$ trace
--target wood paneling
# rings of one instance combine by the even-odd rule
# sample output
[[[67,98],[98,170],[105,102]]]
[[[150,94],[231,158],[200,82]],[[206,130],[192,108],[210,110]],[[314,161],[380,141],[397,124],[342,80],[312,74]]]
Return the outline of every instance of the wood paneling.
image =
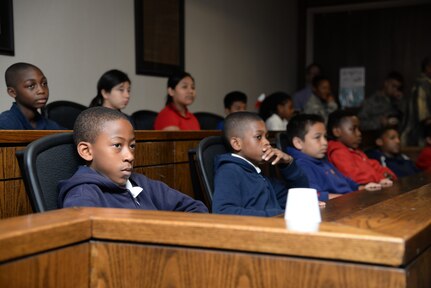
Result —
[[[47,288],[61,286],[60,279],[69,265],[81,265],[85,254],[91,266],[82,270],[73,270],[72,273],[90,273],[87,283],[76,287],[293,287],[394,287],[423,288],[431,286],[431,230],[430,204],[431,194],[431,184],[426,184],[402,193],[385,193],[386,197],[376,202],[365,202],[363,206],[347,202],[350,206],[350,214],[334,213],[331,222],[323,221],[316,232],[308,233],[289,229],[283,218],[271,218],[103,208],[70,208],[0,220],[0,276],[2,287],[10,287],[14,280],[23,275],[39,283],[36,275],[41,275]],[[84,243],[90,243],[90,254],[85,249],[60,256],[68,263],[57,264],[55,256],[48,255]],[[29,282],[19,278],[18,283],[26,286]]]
[[[91,224],[87,211],[75,207],[70,209],[63,209],[54,211],[11,218],[0,220],[0,262],[14,258],[18,258],[36,253],[40,253],[48,250],[89,240],[91,236]]]
[[[0,181],[0,219],[10,217],[21,215],[24,215],[32,213],[31,205],[29,199],[25,190],[25,186],[22,179],[17,180],[12,180]]]
[[[135,153],[135,167],[146,166],[150,165],[171,164],[176,161],[173,154],[174,150],[174,144],[173,140],[168,142],[137,142]]]
[[[255,255],[247,253],[230,253],[199,249],[189,249],[139,245],[127,245],[110,243],[96,242],[92,244],[92,272],[92,286],[113,287],[204,287],[284,287],[301,288],[312,287],[316,288],[333,287],[345,288],[384,287],[399,288],[404,287],[405,273],[402,269],[383,267],[375,267],[358,264],[345,264],[328,261],[318,261],[311,259],[297,259],[293,257],[283,257],[267,255]],[[127,259],[127,261],[111,261],[111,259]]]
[[[404,76],[406,97],[410,96],[410,90],[414,81],[421,72],[421,60],[431,52],[431,40],[428,30],[423,28],[431,26],[431,7],[430,3],[418,5],[414,3],[409,6],[398,6],[394,3],[388,7],[377,9],[372,6],[368,9],[360,10],[350,9],[347,5],[343,11],[325,11],[321,13],[316,13],[314,18],[313,53],[314,60],[322,66],[324,72],[331,80],[333,91],[336,95],[339,85],[339,69],[343,67],[365,67],[366,71],[365,75],[366,79],[365,96],[369,96],[382,87],[386,76],[391,71],[396,70]]]
[[[0,265],[0,287],[10,288],[19,287],[32,287],[36,288],[59,287],[69,287],[73,288],[80,287],[87,287],[90,280],[89,273],[90,269],[89,252],[90,250],[89,243],[83,243],[72,247],[62,248],[5,264]]]
[[[428,248],[426,252],[419,256],[417,260],[413,261],[412,264],[407,267],[407,287],[424,288],[429,288],[431,281],[431,248]]]

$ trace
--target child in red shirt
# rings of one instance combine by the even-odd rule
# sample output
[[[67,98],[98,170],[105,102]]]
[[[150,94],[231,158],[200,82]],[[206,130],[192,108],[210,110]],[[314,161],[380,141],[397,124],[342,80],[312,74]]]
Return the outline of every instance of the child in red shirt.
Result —
[[[425,125],[424,130],[425,142],[425,146],[421,151],[417,159],[416,165],[419,169],[426,170],[430,168],[431,168],[431,121]]]
[[[343,174],[360,184],[365,184],[371,182],[375,182],[380,184],[384,187],[391,186],[393,180],[397,179],[396,175],[388,168],[381,165],[378,161],[368,158],[364,152],[358,148],[362,140],[359,128],[359,119],[353,112],[344,110],[339,110],[330,114],[328,122],[328,131],[331,141],[328,142],[328,160]]]

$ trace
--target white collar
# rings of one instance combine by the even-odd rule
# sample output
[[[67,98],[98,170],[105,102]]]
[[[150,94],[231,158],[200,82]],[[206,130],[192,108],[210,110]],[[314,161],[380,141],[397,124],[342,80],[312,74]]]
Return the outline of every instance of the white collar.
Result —
[[[131,182],[128,179],[126,183],[126,188],[130,191],[134,198],[136,198],[142,191],[144,189],[138,186],[132,186]]]
[[[261,172],[261,169],[253,164],[253,163],[241,156],[237,154],[233,153],[231,155],[238,158],[242,159],[254,167],[258,174],[262,173]]]

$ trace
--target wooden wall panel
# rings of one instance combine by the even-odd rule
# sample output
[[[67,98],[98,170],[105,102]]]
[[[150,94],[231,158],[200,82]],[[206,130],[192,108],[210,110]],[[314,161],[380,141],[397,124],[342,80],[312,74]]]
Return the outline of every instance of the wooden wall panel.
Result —
[[[135,166],[157,165],[164,164],[169,164],[175,162],[174,152],[174,144],[173,140],[168,142],[137,142],[135,153]]]
[[[364,10],[351,10],[347,7],[342,11],[324,12],[316,14],[314,18],[313,53],[313,60],[321,65],[324,72],[331,80],[334,95],[338,96],[339,76],[339,68],[344,67],[365,67],[365,97],[369,96],[377,90],[381,88],[387,74],[391,71],[396,70],[404,76],[404,92],[406,97],[410,96],[412,84],[422,71],[420,67],[422,59],[430,53],[431,47],[431,38],[428,30],[423,28],[431,26],[431,5],[412,3],[411,6],[396,6],[379,9],[371,8]]]
[[[196,287],[289,287],[299,288],[312,287],[317,288],[322,287],[345,288],[386,287],[397,288],[405,287],[405,273],[402,269],[314,260],[309,259],[233,252],[231,253],[197,249],[191,249],[137,245],[132,244],[128,245],[112,243],[92,242],[92,265],[91,286],[96,287]]]
[[[36,288],[59,287],[69,287],[73,288],[80,287],[89,287],[89,278],[90,264],[89,259],[90,247],[90,243],[85,243],[74,246],[52,251],[4,264],[0,266],[0,287],[10,288],[19,287],[32,287]]]
[[[147,177],[152,179],[161,181],[172,187],[176,186],[175,185],[174,176],[174,165],[172,164],[170,165],[165,165],[155,166],[143,167],[135,168],[135,172],[144,174]]]
[[[408,287],[423,288],[429,288],[429,284],[431,283],[431,248],[429,248],[420,256],[419,256],[417,260],[407,267],[407,274],[408,276],[407,281]]]
[[[188,160],[188,151],[193,148],[195,148],[198,146],[199,142],[200,141],[179,141],[175,142],[175,151],[174,158],[175,158],[177,162],[187,162]]]
[[[5,218],[33,213],[29,199],[25,190],[25,186],[23,180],[19,179],[20,180],[12,180],[0,181],[0,219]]]
[[[172,164],[170,165],[156,166],[135,168],[135,172],[143,174],[149,178],[161,181],[165,183],[169,186],[183,193],[192,197],[195,197],[191,181],[190,171],[188,163],[180,163],[178,164]]]
[[[194,198],[195,194],[193,190],[192,182],[190,172],[190,167],[188,163],[183,163],[179,164],[176,164],[174,170],[175,175],[174,178],[176,179],[175,184],[175,189],[176,189]]]
[[[15,151],[23,149],[25,147],[1,147],[0,150],[0,154],[1,154],[0,158],[2,162],[1,161],[0,172],[0,179],[9,179],[20,178],[21,176],[18,163],[15,155]]]

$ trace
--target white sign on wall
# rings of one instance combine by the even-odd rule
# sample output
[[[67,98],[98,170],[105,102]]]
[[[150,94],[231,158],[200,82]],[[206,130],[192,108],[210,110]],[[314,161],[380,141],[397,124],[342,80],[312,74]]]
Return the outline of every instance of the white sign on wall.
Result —
[[[365,81],[365,67],[348,67],[340,69],[340,81],[339,98],[342,108],[351,107],[359,107],[362,103],[364,99]]]

